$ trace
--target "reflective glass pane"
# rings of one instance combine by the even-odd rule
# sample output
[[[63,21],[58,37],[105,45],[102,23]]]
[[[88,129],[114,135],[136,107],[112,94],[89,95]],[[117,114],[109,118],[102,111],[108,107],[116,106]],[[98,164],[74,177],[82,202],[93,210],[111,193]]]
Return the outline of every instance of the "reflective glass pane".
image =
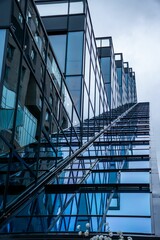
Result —
[[[130,169],[133,168],[149,168],[149,161],[139,161],[133,162],[135,161],[131,162],[128,162],[128,166]]]
[[[150,174],[147,172],[121,172],[121,183],[149,183],[149,178]]]
[[[74,127],[76,125],[80,126],[79,125],[80,122],[79,119],[75,110],[73,112],[73,123]]]
[[[88,102],[88,94],[86,90],[86,88],[84,85],[84,97],[83,110],[83,117],[84,121],[86,118],[87,120],[89,115]]]
[[[68,35],[68,39],[67,56],[67,67],[66,74],[68,75],[77,74],[81,74],[82,70],[82,56],[83,38],[83,32],[69,32]]]
[[[5,66],[3,78],[4,81],[2,91],[2,96],[0,105],[1,105],[0,115],[1,129],[0,129],[2,134],[7,136],[6,137],[8,141],[11,138],[14,120],[15,106],[16,99],[17,85],[19,73],[20,54],[21,54],[19,49],[11,34],[9,34],[9,41],[7,47],[6,61]],[[16,123],[16,127],[20,126],[23,121],[23,117],[22,112],[18,107],[17,111],[17,115],[20,117]],[[14,77],[14,82],[13,79],[13,75]]]
[[[102,47],[107,47],[111,45],[110,43],[110,39],[102,39]]]
[[[81,91],[82,86],[81,88],[82,82],[82,77],[78,76],[79,77],[73,76],[75,77],[66,77],[66,81],[67,85],[68,88],[72,98],[75,106],[80,116],[81,97],[81,93],[82,89]]]
[[[83,7],[84,3],[81,1],[77,2],[70,2],[70,13],[69,11],[70,14],[83,13],[83,9],[84,5]]]
[[[95,74],[92,63],[91,65],[91,71],[90,86],[90,99],[93,107],[94,107],[95,95]]]
[[[86,43],[86,53],[85,64],[84,68],[85,66],[85,81],[88,92],[89,90],[90,73],[90,56],[88,48],[88,46]]]
[[[16,36],[18,41],[19,41],[20,44],[22,44],[23,38],[23,34],[24,20],[22,15],[21,12],[20,12],[16,2],[14,0],[12,7],[13,9],[11,22],[12,22],[14,29],[15,36]]]
[[[46,16],[59,15],[63,15],[68,13],[68,3],[57,3],[53,4],[49,3],[51,4],[37,4],[37,7],[40,14],[40,16]]]
[[[63,73],[65,70],[65,63],[66,47],[66,35],[51,35],[53,36],[49,36],[49,37],[52,47],[54,50],[57,60],[62,71]]]
[[[115,194],[111,201],[111,207],[112,205],[112,201],[114,201],[116,199],[118,203],[116,208],[113,209],[108,211],[108,215],[128,215],[149,216],[150,214],[150,194],[148,193],[122,193],[118,194]],[[134,207],[135,206],[137,207]]]
[[[130,232],[137,233],[135,232],[151,233],[151,219],[149,218],[130,218],[124,217],[126,218],[117,217],[113,218],[109,217],[107,218],[107,222],[109,222],[110,229],[114,232],[122,231],[123,232]]]
[[[61,77],[62,79],[61,73],[56,62],[55,57],[54,57],[52,52],[51,49],[51,47],[48,52],[47,61],[47,67],[50,74],[52,78],[55,82],[56,86],[57,84],[59,88],[61,85]]]
[[[100,100],[99,93],[99,89],[97,85],[96,90],[96,108],[95,115],[98,116],[99,114],[99,106]]]
[[[0,33],[1,44],[0,51],[0,82],[1,80],[1,76],[3,64],[3,60],[4,50],[5,40],[6,34],[6,30],[3,29],[3,31],[1,28]]]
[[[72,102],[70,97],[68,93],[68,91],[63,83],[63,97],[62,95],[63,99],[63,103],[66,110],[71,121],[72,117]]]
[[[104,57],[106,58],[101,58],[100,60],[102,72],[104,78],[104,82],[107,83],[108,83],[111,81],[110,77],[111,79],[110,75],[111,75],[110,71],[111,73],[110,67],[111,69],[111,65],[110,58],[108,57]]]

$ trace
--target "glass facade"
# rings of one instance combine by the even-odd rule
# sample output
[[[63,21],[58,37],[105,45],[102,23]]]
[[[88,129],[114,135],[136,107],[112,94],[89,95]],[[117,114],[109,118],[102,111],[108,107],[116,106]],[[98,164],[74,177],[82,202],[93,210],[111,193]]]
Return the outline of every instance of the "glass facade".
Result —
[[[108,37],[95,39],[87,1],[83,0],[61,0],[57,1],[29,0],[6,0],[5,3],[11,11],[8,20],[8,26],[1,21],[0,26],[0,35],[2,47],[0,51],[0,72],[1,76],[0,89],[0,229],[3,239],[19,238],[38,239],[95,239],[94,235],[101,234],[106,235],[101,240],[113,232],[118,240],[117,232],[122,231],[128,236],[156,236],[153,217],[154,210],[152,188],[152,162],[150,156],[149,103],[137,103],[135,74],[127,62],[123,62],[123,54],[114,54],[112,39]],[[0,1],[0,11],[5,6]]]
[[[63,155],[67,157],[81,146],[80,137],[76,134],[75,125],[80,126],[80,119],[69,92],[63,75],[60,69],[40,18],[35,5],[32,0],[24,4],[20,1],[13,1],[11,16],[14,26],[0,30],[2,45],[0,62],[1,78],[0,102],[1,106],[0,115],[0,154],[2,159],[6,158],[6,162],[1,167],[4,176],[1,184],[2,188],[1,209],[5,210],[7,206],[23,192],[26,188],[32,184],[36,184],[37,179],[49,171],[49,169],[56,166],[57,162],[63,159]],[[20,184],[21,189],[17,194],[12,197],[8,190],[14,186],[17,190]],[[69,137],[64,134],[64,130],[71,128]],[[49,156],[51,157],[46,166],[45,160],[40,159]],[[74,138],[76,146],[70,146]],[[62,154],[62,147],[66,148],[65,154]],[[24,15],[24,7],[26,13]]]
[[[108,96],[110,108],[113,109],[115,109],[122,105],[122,102],[120,98],[120,86],[117,74],[118,73],[117,71],[115,59],[113,44],[112,39],[111,37],[107,37],[103,38],[98,38],[96,39],[97,45],[98,54],[101,67],[102,73],[104,79],[105,89]]]
[[[2,46],[1,44],[0,55],[0,79],[1,81],[1,76],[3,64],[3,59],[5,46],[5,42],[6,30],[2,29],[0,31],[0,36],[1,42]]]
[[[91,22],[90,15],[88,7],[87,2],[83,1],[76,1],[64,2],[66,3],[60,1],[59,3],[52,3],[54,2],[46,3],[37,2],[37,7],[41,15],[49,36],[50,41],[57,57],[58,61],[66,79],[66,83],[73,99],[76,108],[80,118],[83,123],[86,119],[90,119],[99,115],[100,114],[109,110],[109,107],[107,95],[105,91],[104,84],[100,70],[100,66],[99,61],[97,54],[97,49],[93,30]],[[55,4],[55,9],[58,5],[69,10],[67,13],[63,13],[63,17],[59,14],[58,18],[54,10],[50,16],[45,12],[45,9],[54,7]],[[60,27],[57,32],[57,23]],[[66,20],[68,23],[66,26]],[[95,99],[95,94],[97,96]]]
[[[128,103],[127,98],[127,90],[125,78],[124,68],[123,61],[123,54],[115,54],[115,59],[116,65],[117,75],[119,88],[120,98],[120,104],[123,105],[127,104]],[[134,93],[136,90],[133,89]],[[134,86],[135,88],[137,87],[135,86]],[[134,100],[133,101],[134,103]]]
[[[137,100],[136,84],[135,78],[135,74],[132,70],[132,68],[129,68],[129,64],[128,62],[124,62],[123,65],[124,66],[125,78],[127,93],[127,98],[129,103],[133,102],[131,101],[136,102]]]
[[[4,225],[2,232],[14,233],[25,232],[46,232],[54,234],[61,233],[73,233],[78,236],[78,231],[77,226],[81,225],[81,231],[85,231],[86,223],[90,223],[90,235],[99,232],[106,234],[106,227],[105,223],[107,222],[113,232],[118,232],[120,228],[123,232],[134,235],[138,233],[153,234],[151,219],[151,204],[150,177],[149,152],[145,153],[149,148],[149,131],[147,127],[149,115],[149,107],[148,103],[141,103],[132,107],[127,111],[118,119],[116,114],[114,122],[104,129],[99,136],[93,138],[93,141],[81,153],[76,155],[68,164],[45,185],[45,189],[40,192],[38,196],[33,197],[33,200],[29,201],[27,205],[19,211],[18,215],[9,221],[7,228]],[[90,132],[92,129],[92,124],[90,120]],[[138,149],[139,152],[134,153],[134,149]],[[21,221],[21,228],[17,223]],[[100,122],[104,120],[99,118]]]

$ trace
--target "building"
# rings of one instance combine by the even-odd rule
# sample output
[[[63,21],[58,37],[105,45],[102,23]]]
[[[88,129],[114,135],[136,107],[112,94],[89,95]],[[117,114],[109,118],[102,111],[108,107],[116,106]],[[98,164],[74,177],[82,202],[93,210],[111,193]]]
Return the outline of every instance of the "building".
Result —
[[[89,11],[87,0],[47,0],[27,0],[2,0],[0,4],[0,35],[1,39],[0,62],[0,102],[1,106],[0,115],[0,239],[106,239],[106,236],[123,239],[122,233],[116,233],[122,231],[125,237],[131,237],[135,239],[159,239],[160,205],[159,201],[160,191],[155,155],[150,148],[149,103],[137,103],[136,85],[134,72],[127,62],[123,62],[123,55],[114,53],[112,37],[95,38]],[[98,233],[102,237],[95,237]]]

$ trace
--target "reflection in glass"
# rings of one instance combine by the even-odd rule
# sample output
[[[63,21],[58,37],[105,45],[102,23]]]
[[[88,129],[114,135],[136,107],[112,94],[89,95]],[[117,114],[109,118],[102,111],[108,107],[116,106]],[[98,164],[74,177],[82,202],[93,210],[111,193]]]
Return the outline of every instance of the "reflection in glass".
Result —
[[[150,216],[150,194],[148,193],[120,193],[119,196],[120,204],[118,209],[116,210],[110,210],[106,213],[109,215],[131,215],[136,216],[134,215],[143,216]],[[111,203],[112,205],[112,200]],[[114,198],[113,199],[114,201]]]
[[[70,2],[70,9],[69,13],[72,14],[83,13],[84,4],[83,1],[78,1],[80,2],[76,1],[78,2]]]
[[[71,121],[72,117],[72,102],[70,97],[68,93],[68,91],[63,83],[63,102],[65,109],[67,112],[70,119]]]
[[[86,119],[88,119],[89,115],[88,98],[89,100],[88,95],[88,94],[86,90],[86,88],[84,85],[84,101],[83,105],[84,103],[83,112],[83,117],[84,121]]]
[[[55,3],[53,4],[50,3],[46,4],[37,4],[37,7],[40,14],[40,16],[48,16],[59,15],[63,15],[68,13],[68,3]]]
[[[150,174],[147,172],[121,172],[121,183],[149,183],[149,178]]]
[[[94,107],[95,95],[95,74],[92,63],[91,65],[91,70],[90,85],[90,99],[93,107]]]
[[[20,146],[24,146],[28,144],[32,143],[36,141],[35,136],[36,136],[37,124],[37,120],[29,111],[26,107],[24,107],[23,114],[23,122],[22,126],[18,128],[19,133],[17,134],[19,134],[18,139]]]
[[[66,77],[66,80],[67,86],[71,95],[75,106],[80,116],[81,97],[81,92],[82,78],[79,76],[75,76],[73,77]]]
[[[66,35],[52,35],[48,37],[50,38],[49,39],[51,43],[51,45],[54,50],[57,60],[62,71],[63,73],[65,70],[65,63],[66,47]]]
[[[61,86],[61,74],[57,64],[51,50],[51,48],[49,52],[48,51],[47,62],[47,67],[50,74],[52,78],[59,87]]]
[[[0,51],[0,82],[1,80],[1,76],[3,64],[3,59],[4,51],[4,47],[6,34],[6,30],[3,29],[3,31],[1,28],[0,33],[1,44]]]
[[[148,234],[152,232],[151,229],[151,218],[136,218],[122,217],[124,218],[118,217],[107,217],[107,222],[109,222],[109,225],[113,232],[119,232],[117,231],[127,232],[131,232],[136,233],[140,232],[144,233],[148,233]]]
[[[82,70],[82,56],[83,38],[83,32],[69,32],[68,35],[68,39],[67,56],[67,67],[66,74],[68,75],[77,74],[81,74]]]
[[[15,109],[16,95],[17,89],[17,85],[19,73],[19,71],[20,51],[11,34],[9,34],[9,41],[7,47],[7,52],[5,66],[4,70],[2,94],[1,103],[0,101],[1,109],[0,111],[1,133],[4,137],[5,136],[8,141],[10,140],[12,134],[13,124]],[[20,109],[18,109],[17,114],[18,118],[19,116],[19,121],[16,121],[16,126],[20,126],[22,123],[22,113]],[[13,79],[13,75],[14,77],[14,82]],[[4,120],[5,117],[5,122]]]

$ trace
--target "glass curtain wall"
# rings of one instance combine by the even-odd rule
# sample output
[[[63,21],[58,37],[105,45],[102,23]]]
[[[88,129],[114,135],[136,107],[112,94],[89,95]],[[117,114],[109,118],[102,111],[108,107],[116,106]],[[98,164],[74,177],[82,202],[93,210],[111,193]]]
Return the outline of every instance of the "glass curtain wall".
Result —
[[[115,59],[117,74],[118,82],[119,86],[120,98],[120,105],[123,105],[127,104],[127,93],[126,84],[124,71],[123,62],[123,54],[121,53],[116,53],[115,55]]]
[[[129,63],[128,62],[124,62],[123,66],[124,64],[125,80],[126,84],[127,94],[128,103],[134,102],[135,104],[137,101],[137,96],[136,85],[135,76],[135,72],[133,72],[132,68],[129,67]]]
[[[2,232],[15,233],[23,231],[28,233],[35,232],[44,232],[52,233],[55,238],[57,233],[63,237],[67,233],[75,239],[79,231],[85,232],[89,223],[89,232],[90,236],[94,236],[97,232],[105,235],[108,231],[108,226],[111,232],[116,233],[121,230],[124,233],[133,235],[142,233],[149,236],[154,233],[151,221],[151,203],[150,180],[150,171],[149,144],[150,139],[149,132],[149,103],[140,103],[134,107],[116,122],[103,132],[88,148],[75,158],[56,176],[45,187],[45,191],[43,191],[37,196],[12,219],[1,230]],[[21,221],[21,227],[18,225]]]
[[[86,131],[88,127],[87,123],[87,119],[90,119],[109,110],[108,101],[104,86],[103,78],[101,74],[99,62],[97,54],[96,44],[88,7],[87,1],[83,1],[65,1],[67,2],[60,1],[57,3],[52,2],[50,3],[41,3],[40,1],[36,1],[38,9],[41,15],[49,36],[52,45],[55,50],[56,55],[57,53],[57,58],[63,70],[66,77],[66,82],[74,102],[76,108],[78,112],[80,117],[84,123],[83,126],[84,127],[86,121]],[[48,14],[45,10],[50,6],[50,8],[65,9],[63,8],[69,9],[67,13],[60,14],[53,11],[51,15],[48,11]],[[57,32],[57,23],[60,27]],[[65,59],[65,63],[62,59],[62,54]],[[67,25],[65,24],[67,21]]]
[[[79,137],[76,133],[75,126],[80,126],[80,119],[61,72],[44,28],[35,5],[33,1],[16,1],[8,1],[8,4],[12,4],[11,20],[12,24],[5,30],[0,30],[2,44],[4,48],[0,51],[1,59],[0,65],[1,83],[0,102],[1,106],[0,115],[0,152],[1,164],[0,169],[2,175],[1,186],[1,211],[4,212],[7,206],[13,202],[17,198],[40,178],[44,177],[49,171],[49,169],[54,168],[63,160],[80,147],[80,141]],[[66,129],[70,129],[69,134],[65,134]]]
[[[120,97],[119,86],[117,76],[116,66],[115,61],[113,45],[111,37],[107,37],[103,38],[96,38],[96,39],[98,54],[100,62],[102,73],[104,79],[105,87],[108,96],[110,107],[111,109],[115,109],[121,106]]]

